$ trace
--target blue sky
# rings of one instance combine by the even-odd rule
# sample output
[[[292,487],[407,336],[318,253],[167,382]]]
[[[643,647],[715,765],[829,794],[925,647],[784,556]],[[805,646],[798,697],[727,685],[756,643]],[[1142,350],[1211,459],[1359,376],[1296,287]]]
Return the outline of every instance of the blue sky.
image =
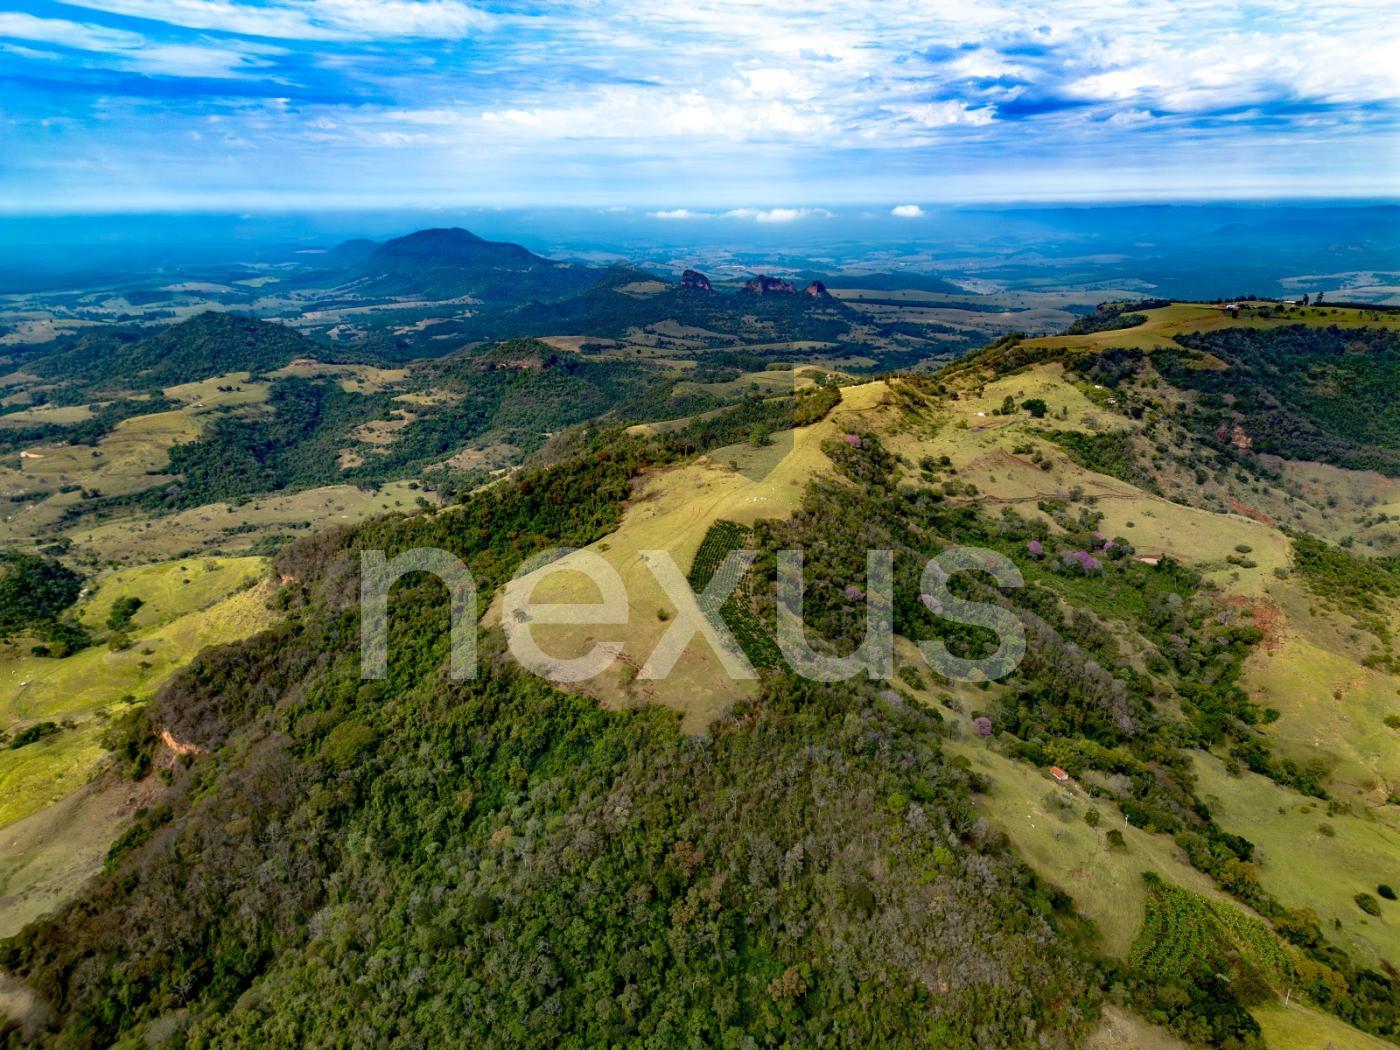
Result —
[[[12,213],[169,208],[284,208],[467,204],[633,206],[685,223],[724,213],[758,223],[799,223],[843,202],[883,202],[917,220],[921,203],[979,200],[1394,196],[1400,188],[1400,22],[1388,0],[1295,3],[991,0],[921,3],[802,0],[782,4],[704,0],[578,0],[546,5],[435,0],[312,0],[248,3],[231,0],[4,0],[0,16],[0,210]]]

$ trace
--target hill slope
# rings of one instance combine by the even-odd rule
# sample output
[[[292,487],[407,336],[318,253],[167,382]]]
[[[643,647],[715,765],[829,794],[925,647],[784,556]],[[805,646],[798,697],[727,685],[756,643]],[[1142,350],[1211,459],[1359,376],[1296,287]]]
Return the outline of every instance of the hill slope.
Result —
[[[1078,1045],[1111,997],[1196,1044],[1241,1048],[1312,1033],[1400,1035],[1400,914],[1377,880],[1400,864],[1394,729],[1355,685],[1285,705],[1275,682],[1313,673],[1287,661],[1325,650],[1331,674],[1394,694],[1400,593],[1391,559],[1273,524],[1322,520],[1341,486],[1293,487],[1279,463],[1196,422],[1223,408],[1171,367],[1190,341],[1189,306],[1172,304],[1147,347],[1121,347],[1135,327],[999,345],[949,370],[746,402],[645,434],[604,429],[555,448],[551,461],[436,514],[395,516],[295,543],[278,558],[287,625],[203,657],[121,727],[124,755],[161,755],[163,732],[207,752],[173,768],[168,798],[133,825],[81,898],[4,945],[0,962],[53,1011],[36,1040],[86,1046],[178,1027],[195,1043],[439,1040],[504,1046],[682,1041],[988,1047]],[[473,569],[483,606],[527,554],[581,546],[614,565],[629,585],[629,625],[540,626],[545,651],[575,652],[622,635],[621,661],[567,695],[521,669],[506,652],[496,604],[482,625],[477,679],[448,680],[445,589],[421,573],[402,582],[391,604],[388,678],[360,679],[355,594],[361,551],[450,550]],[[868,550],[893,552],[894,677],[815,685],[774,661],[778,551],[805,550],[805,631],[821,653],[850,653],[866,632]],[[756,551],[755,567],[720,614],[761,674],[757,683],[728,681],[707,642],[692,640],[675,674],[644,680],[636,671],[680,611],[661,589],[642,590],[644,551],[666,550],[697,587],[735,546]],[[1218,357],[1249,389],[1225,404],[1245,417],[1264,394],[1346,437],[1317,400],[1297,401],[1297,369],[1264,369],[1297,334],[1270,323],[1245,358]],[[939,643],[960,659],[989,658],[999,637],[957,614],[957,599],[987,603],[1024,629],[1025,657],[984,682],[947,676],[916,653],[915,643]],[[1018,587],[969,572],[939,599],[921,573],[928,559],[952,547],[980,547],[1015,567]],[[473,385],[506,370],[540,371],[546,353],[533,343],[441,365],[440,385]],[[1323,707],[1349,747],[1343,764],[1311,749]],[[535,599],[596,602],[595,592],[557,581]],[[1385,520],[1367,534],[1379,549],[1394,532]]]

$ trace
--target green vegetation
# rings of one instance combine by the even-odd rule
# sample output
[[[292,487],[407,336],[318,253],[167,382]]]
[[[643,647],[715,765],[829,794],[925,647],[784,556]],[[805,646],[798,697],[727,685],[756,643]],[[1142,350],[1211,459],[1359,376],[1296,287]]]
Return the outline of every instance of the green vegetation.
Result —
[[[1400,383],[1400,333],[1386,329],[1321,328],[1294,325],[1270,329],[1231,328],[1176,337],[1178,343],[1194,352],[1166,351],[1153,354],[1153,364],[1170,383],[1203,395],[1190,419],[1194,428],[1224,446],[1233,440],[1233,427],[1238,423],[1255,452],[1330,463],[1355,469],[1372,469],[1391,476],[1400,475],[1400,407],[1393,396]],[[1227,365],[1224,369],[1194,367],[1200,354],[1210,354]]]
[[[0,632],[7,634],[34,629],[49,624],[76,601],[81,589],[82,577],[54,559],[12,550],[2,550],[0,554]]]
[[[45,721],[33,724],[21,730],[10,739],[8,746],[11,750],[19,749],[60,731],[60,727],[52,721]]]
[[[31,367],[39,375],[78,384],[82,388],[144,390],[191,382],[236,371],[258,373],[279,368],[300,357],[323,357],[323,349],[286,326],[228,313],[207,312],[138,340],[120,332],[80,338],[71,346],[38,356]]]
[[[1160,487],[1150,471],[1143,465],[1135,447],[1132,432],[1119,430],[1093,434],[1070,430],[1039,430],[1038,434],[1063,448],[1077,464],[1088,469],[1125,481],[1153,494],[1160,494]]]
[[[110,630],[119,631],[129,626],[134,616],[144,603],[141,598],[133,596],[126,596],[115,600],[105,621],[106,625]]]
[[[87,645],[87,636],[79,626],[59,618],[77,599],[81,591],[82,577],[54,559],[10,549],[0,550],[0,637],[26,633],[51,643],[52,649],[65,652]]]
[[[64,1042],[102,1046],[182,1007],[193,1042],[328,1041],[344,1033],[348,1017],[366,1038],[391,1040],[409,1030],[430,1041],[499,1045],[587,1045],[636,1040],[908,1042],[933,1036],[940,1045],[1029,1047],[1084,1031],[1096,1013],[1095,973],[1064,897],[1035,880],[997,837],[978,829],[969,775],[941,756],[942,722],[916,710],[888,706],[870,687],[828,687],[777,677],[703,742],[679,734],[675,716],[656,709],[611,714],[512,668],[488,634],[477,680],[443,684],[433,672],[446,654],[444,591],[433,578],[404,580],[392,601],[389,679],[360,681],[354,611],[338,597],[337,568],[361,545],[394,551],[434,541],[464,558],[489,588],[534,549],[588,543],[615,527],[634,472],[674,451],[606,434],[589,454],[488,491],[449,514],[377,522],[292,545],[279,560],[291,622],[240,645],[207,652],[122,730],[124,755],[152,747],[156,725],[232,761],[223,773],[210,758],[176,773],[171,797],[131,826],[84,897],[0,948],[0,963],[53,1005]],[[362,1010],[367,981],[385,993],[372,1015]],[[969,975],[930,986],[928,974]]]
[[[1143,875],[1150,889],[1144,923],[1132,953],[1136,1005],[1146,1016],[1192,1042],[1215,1046],[1262,1047],[1259,1026],[1246,1008],[1274,998],[1261,964],[1272,963],[1271,970],[1282,970],[1283,954],[1265,927],[1228,908],[1217,908],[1200,896],[1162,881],[1153,873]]]
[[[782,658],[775,641],[755,615],[751,588],[752,573],[746,573],[740,584],[721,606],[720,615],[749,661],[757,668],[768,668],[780,666]],[[710,581],[725,557],[733,551],[749,547],[752,530],[728,521],[717,521],[706,533],[689,572],[688,581],[693,591],[698,595]]]
[[[1145,324],[1149,320],[1146,315],[1136,311],[1142,309],[1155,309],[1169,305],[1168,301],[1158,300],[1139,303],[1121,303],[1101,304],[1094,313],[1080,318],[1073,322],[1066,331],[1066,335],[1081,335],[1132,328]]]

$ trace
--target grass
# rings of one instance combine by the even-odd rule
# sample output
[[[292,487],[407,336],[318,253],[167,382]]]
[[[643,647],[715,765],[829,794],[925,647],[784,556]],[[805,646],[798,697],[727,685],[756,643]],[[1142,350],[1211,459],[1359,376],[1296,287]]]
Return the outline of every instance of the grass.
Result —
[[[182,410],[173,410],[132,417],[121,421],[94,449],[84,446],[61,446],[31,450],[40,458],[27,458],[22,461],[25,474],[56,482],[63,481],[99,487],[116,481],[137,478],[143,479],[142,488],[151,484],[145,475],[166,465],[169,448],[174,444],[196,439],[200,427]]]
[[[100,742],[106,718],[91,717],[65,730],[18,749],[0,749],[0,830],[66,798],[88,783],[107,755]],[[120,711],[120,705],[113,705],[112,711]]]
[[[101,869],[104,855],[123,824],[134,810],[153,801],[163,786],[156,776],[137,784],[102,776],[98,781],[70,793],[66,797],[0,829],[0,938],[13,935],[29,922],[67,900],[84,881]],[[0,983],[0,1013],[5,1012],[4,987]]]
[[[1011,839],[1019,854],[1036,872],[1070,895],[1077,910],[1095,922],[1100,934],[1100,950],[1114,958],[1125,961],[1144,919],[1148,892],[1141,873],[1151,870],[1212,900],[1225,900],[1206,876],[1189,866],[1168,836],[1155,835],[1126,824],[1114,806],[1092,799],[1075,785],[1060,786],[1045,772],[1003,755],[985,741],[966,735],[947,746],[953,754],[965,756],[992,784],[988,794],[978,797],[978,808]],[[1123,832],[1127,848],[1118,851],[1108,847],[1105,834],[1112,827]],[[1084,811],[1093,808],[1100,813],[1100,825],[1091,828],[1084,820]],[[964,718],[944,709],[945,717]],[[1063,804],[1048,805],[1048,799],[1062,800]]]
[[[1393,1050],[1394,1044],[1355,1029],[1338,1019],[1295,1002],[1286,1003],[1278,1002],[1255,1007],[1250,1011],[1260,1026],[1267,1050]]]
[[[731,399],[753,393],[772,395],[790,394],[795,390],[813,385],[813,381],[806,373],[810,370],[805,366],[795,366],[791,368],[775,369],[744,373],[732,380],[706,383],[686,381],[676,384],[672,395],[678,397],[699,393],[708,393],[721,398]]]
[[[436,498],[410,486],[410,481],[388,483],[375,492],[367,492],[353,485],[324,486],[284,495],[267,495],[241,504],[213,503],[155,519],[139,516],[80,526],[67,533],[77,552],[103,560],[140,563],[175,558],[202,551],[230,554],[245,551],[265,536],[297,534],[337,524],[350,524],[370,516],[400,510],[414,510],[417,498]]]
[[[266,402],[271,384],[264,382],[253,383],[249,372],[235,372],[194,382],[169,387],[164,390],[165,397],[183,403],[190,414],[201,415],[222,408],[239,408]],[[220,391],[219,387],[234,388]]]
[[[46,424],[69,425],[85,421],[93,416],[93,406],[87,404],[73,405],[55,405],[43,404],[0,416],[0,428],[19,428]]]
[[[1327,307],[1298,309],[1283,317],[1265,316],[1251,310],[1243,310],[1238,318],[1232,318],[1224,311],[1213,307],[1184,303],[1173,303],[1168,306],[1145,311],[1146,323],[1132,328],[1070,336],[1051,336],[1027,341],[1026,345],[1099,349],[1127,347],[1149,350],[1160,347],[1176,345],[1173,338],[1176,334],[1230,327],[1270,328],[1298,324],[1314,327],[1400,327],[1400,314],[1380,314],[1380,320],[1372,320],[1366,311]]]
[[[342,364],[330,364],[307,359],[299,359],[278,370],[267,373],[271,378],[299,377],[310,378],[335,377],[344,391],[356,393],[375,393],[392,387],[406,380],[409,374],[407,369],[380,368],[368,365]]]
[[[133,634],[132,647],[116,653],[99,644],[62,659],[35,657],[17,643],[0,652],[0,723],[12,728],[17,723],[85,717],[129,695],[138,698],[149,696],[166,677],[204,647],[243,638],[272,623],[274,615],[265,607],[270,593],[269,584],[233,594],[206,609],[191,612],[157,628]]]
[[[131,620],[134,630],[154,627],[208,606],[264,574],[268,564],[265,558],[247,556],[194,558],[157,563],[119,571],[102,578],[78,606],[78,620],[93,632],[106,632],[106,620],[117,598],[138,597],[144,603]]]
[[[0,723],[11,731],[33,722],[73,720],[77,725],[19,749],[0,749],[0,828],[39,812],[84,785],[101,765],[104,754],[99,742],[104,721],[130,701],[146,699],[174,672],[203,648],[244,638],[273,622],[274,616],[267,607],[271,584],[235,591],[260,559],[234,559],[203,571],[205,579],[198,590],[217,599],[206,608],[189,608],[192,596],[183,591],[163,594],[153,585],[150,615],[158,625],[135,629],[131,648],[116,653],[99,644],[62,659],[34,657],[16,643],[0,651]],[[187,566],[177,563],[129,573],[166,587]],[[104,603],[100,590],[94,606],[99,613]]]
[[[1303,631],[1289,631],[1273,651],[1257,650],[1247,664],[1246,687],[1264,703],[1281,711],[1281,718],[1266,730],[1283,754],[1302,762],[1321,761],[1326,765],[1335,784],[1343,784],[1372,804],[1383,805],[1387,794],[1400,788],[1400,732],[1387,726],[1383,720],[1397,711],[1396,682],[1393,676],[1363,667],[1355,658],[1308,637]]]
[[[1198,779],[1198,794],[1209,803],[1220,826],[1255,842],[1262,886],[1289,908],[1310,907],[1320,918],[1327,936],[1361,959],[1373,962],[1400,960],[1400,903],[1383,901],[1381,917],[1369,917],[1356,906],[1352,897],[1361,892],[1374,893],[1378,883],[1394,882],[1400,869],[1400,827],[1367,811],[1360,816],[1343,813],[1328,815],[1326,804],[1300,796],[1259,775],[1248,773],[1230,777],[1219,760],[1196,752],[1194,766]]]
[[[89,719],[74,729],[47,737],[17,750],[0,749],[0,829],[67,796],[87,782],[106,754],[100,743],[102,724],[96,719]]]
[[[1038,428],[1083,431],[1135,428],[1139,425],[1095,405],[1080,387],[1066,380],[1059,364],[1038,364],[970,391],[948,404],[953,416],[932,437],[909,428],[885,438],[886,447],[915,461],[925,455],[948,455],[959,479],[976,485],[979,505],[993,513],[1005,505],[1028,517],[1040,516],[1035,503],[1048,498],[1063,498],[1076,489],[1104,516],[1102,529],[1109,536],[1124,536],[1143,554],[1167,554],[1206,571],[1235,594],[1260,595],[1275,569],[1289,564],[1289,543],[1280,531],[1245,517],[1188,506],[1147,493],[1131,484],[1078,466],[1059,448],[1029,432]],[[1048,413],[1041,421],[1023,412],[1003,417],[990,414],[1008,396],[1018,403],[1033,397],[1046,400]],[[1253,548],[1254,568],[1231,566],[1226,561],[1241,542]],[[1053,467],[1045,472],[1025,454],[1015,451],[1027,444],[1039,449]]]
[[[684,712],[683,729],[698,734],[740,697],[753,692],[752,682],[731,680],[706,642],[695,639],[668,678],[653,681],[633,678],[667,629],[676,609],[641,558],[644,550],[665,550],[684,576],[712,525],[722,519],[747,527],[759,519],[787,516],[797,507],[808,481],[831,466],[820,448],[822,441],[875,420],[892,419],[887,385],[879,381],[842,389],[842,401],[819,423],[775,435],[770,446],[733,445],[684,465],[656,472],[642,483],[616,531],[589,549],[601,554],[619,572],[629,598],[628,626],[542,625],[532,630],[544,651],[562,657],[578,656],[595,644],[615,639],[625,641],[619,664],[577,688],[616,708],[652,701]],[[535,602],[596,603],[597,588],[581,574],[558,572],[541,581],[532,598]],[[492,622],[500,622],[499,599],[487,615]]]

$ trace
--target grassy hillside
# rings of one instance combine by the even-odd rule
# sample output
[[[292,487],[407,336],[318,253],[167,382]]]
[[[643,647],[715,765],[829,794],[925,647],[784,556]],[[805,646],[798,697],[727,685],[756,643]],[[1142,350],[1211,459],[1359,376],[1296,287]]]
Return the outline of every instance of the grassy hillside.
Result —
[[[241,564],[193,560],[114,572],[92,582],[76,620],[95,633],[124,617],[146,667],[99,647],[66,658],[52,681],[16,650],[7,708],[18,725],[106,709],[106,740],[137,793],[162,780],[158,802],[131,821],[82,895],[0,945],[0,964],[52,1011],[36,1042],[82,1047],[178,1031],[197,1045],[419,1038],[499,1046],[638,1043],[1044,1046],[1368,1046],[1400,1037],[1394,873],[1400,869],[1393,632],[1400,622],[1384,471],[1361,473],[1341,460],[1362,449],[1394,451],[1384,412],[1356,422],[1342,410],[1396,339],[1364,314],[1136,303],[1056,339],[1008,340],[937,374],[797,387],[800,375],[656,364],[651,386],[618,357],[526,341],[482,348],[340,393],[394,402],[352,431],[387,462],[448,454],[466,435],[513,446],[617,408],[616,415],[548,444],[546,457],[447,509],[355,522],[297,540],[278,555],[280,626],[198,657],[145,705],[117,708],[86,685],[131,680],[149,694],[161,655],[255,626],[248,592],[195,611],[242,573]],[[698,585],[736,543],[756,550],[755,568],[723,613],[753,656],[775,619],[777,551],[803,549],[807,637],[825,653],[850,653],[865,634],[867,549],[893,551],[897,675],[817,687],[758,659],[759,679],[735,682],[705,641],[693,638],[675,674],[654,680],[637,673],[678,613],[644,560],[662,550]],[[498,588],[527,554],[579,546],[612,564],[629,588],[627,625],[540,626],[534,635],[546,651],[571,655],[620,636],[620,660],[567,694],[524,672],[506,653]],[[430,577],[406,578],[391,601],[389,678],[360,679],[356,573],[361,550],[448,549],[469,564],[480,586],[479,677],[448,681],[445,593]],[[1018,569],[1022,587],[961,575],[950,593],[991,605],[1025,630],[1025,657],[991,682],[945,678],[917,653],[922,642],[969,660],[992,654],[997,638],[925,595],[925,560],[959,545],[995,551]],[[19,748],[10,778],[33,796],[65,792],[97,735],[82,723]],[[534,602],[595,602],[593,584],[566,572],[535,576]],[[231,503],[172,514],[164,540],[259,509]],[[211,429],[276,420],[255,394]],[[33,855],[26,916],[45,901],[49,860]],[[139,551],[140,534],[113,524],[83,537]],[[671,292],[636,280],[606,292],[646,302]],[[1288,452],[1336,461],[1327,467],[1280,464]]]

